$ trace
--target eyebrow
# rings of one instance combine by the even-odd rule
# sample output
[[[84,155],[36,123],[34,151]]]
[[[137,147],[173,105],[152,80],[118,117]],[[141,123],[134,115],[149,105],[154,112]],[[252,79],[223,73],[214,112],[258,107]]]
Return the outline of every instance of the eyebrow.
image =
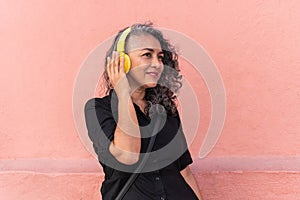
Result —
[[[154,49],[150,48],[144,48],[140,50],[147,50],[153,52],[154,52]],[[163,54],[163,51],[161,51],[157,54]]]

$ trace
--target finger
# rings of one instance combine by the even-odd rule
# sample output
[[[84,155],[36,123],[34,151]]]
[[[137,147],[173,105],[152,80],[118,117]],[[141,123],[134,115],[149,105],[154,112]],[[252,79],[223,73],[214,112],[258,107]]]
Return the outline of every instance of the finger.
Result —
[[[110,67],[111,59],[110,57],[107,57],[107,63],[106,67],[107,73],[109,77],[110,79],[111,77],[111,71]]]
[[[115,73],[118,74],[119,72],[119,68],[120,62],[119,64],[120,59],[119,56],[119,52],[116,52],[115,55],[115,67],[114,65],[115,69]]]
[[[110,67],[109,65],[110,69],[110,72],[113,77],[114,71],[114,64],[115,54],[113,51],[112,56],[110,62]]]
[[[125,59],[123,54],[120,58],[120,72],[124,73],[124,69],[125,71],[124,66],[124,61]]]
[[[114,74],[114,76],[117,72],[116,68],[117,66],[116,62],[117,63],[116,59],[117,61],[117,55],[115,50],[113,53],[112,67],[112,71]]]

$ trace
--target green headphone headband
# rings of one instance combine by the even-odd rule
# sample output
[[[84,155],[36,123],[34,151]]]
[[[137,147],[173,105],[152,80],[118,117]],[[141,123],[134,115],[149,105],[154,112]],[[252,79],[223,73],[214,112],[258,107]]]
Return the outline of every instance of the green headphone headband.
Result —
[[[125,50],[125,41],[127,37],[131,30],[131,27],[129,27],[125,30],[124,30],[119,39],[117,45],[117,51],[120,52],[124,52]]]

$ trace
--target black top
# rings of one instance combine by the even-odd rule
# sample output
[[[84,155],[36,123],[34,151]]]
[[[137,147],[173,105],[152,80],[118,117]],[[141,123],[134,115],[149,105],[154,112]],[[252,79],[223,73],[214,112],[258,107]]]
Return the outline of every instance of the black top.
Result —
[[[177,116],[167,116],[162,128],[157,134],[153,149],[149,158],[143,170],[136,179],[124,197],[123,200],[190,200],[196,200],[198,199],[192,189],[186,182],[180,173],[180,171],[193,162],[189,151],[187,147],[186,141],[180,125],[180,119],[177,112]],[[142,157],[136,164],[128,165],[122,163],[115,159],[108,149],[110,143],[113,139],[117,121],[117,107],[118,103],[116,94],[111,91],[109,95],[103,98],[94,98],[87,101],[85,105],[85,118],[89,136],[92,142],[99,161],[103,169],[105,176],[101,188],[102,200],[113,200],[115,198],[139,163]],[[151,127],[151,118],[145,115],[136,104],[134,104],[142,138],[141,139],[141,153],[145,153],[150,139],[149,134]]]

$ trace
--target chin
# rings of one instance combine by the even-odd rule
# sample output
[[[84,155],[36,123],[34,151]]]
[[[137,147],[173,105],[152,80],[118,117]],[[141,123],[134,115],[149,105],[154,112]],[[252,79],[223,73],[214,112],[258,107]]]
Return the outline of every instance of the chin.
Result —
[[[157,83],[155,82],[151,83],[148,83],[143,86],[146,88],[153,88],[157,86]]]

